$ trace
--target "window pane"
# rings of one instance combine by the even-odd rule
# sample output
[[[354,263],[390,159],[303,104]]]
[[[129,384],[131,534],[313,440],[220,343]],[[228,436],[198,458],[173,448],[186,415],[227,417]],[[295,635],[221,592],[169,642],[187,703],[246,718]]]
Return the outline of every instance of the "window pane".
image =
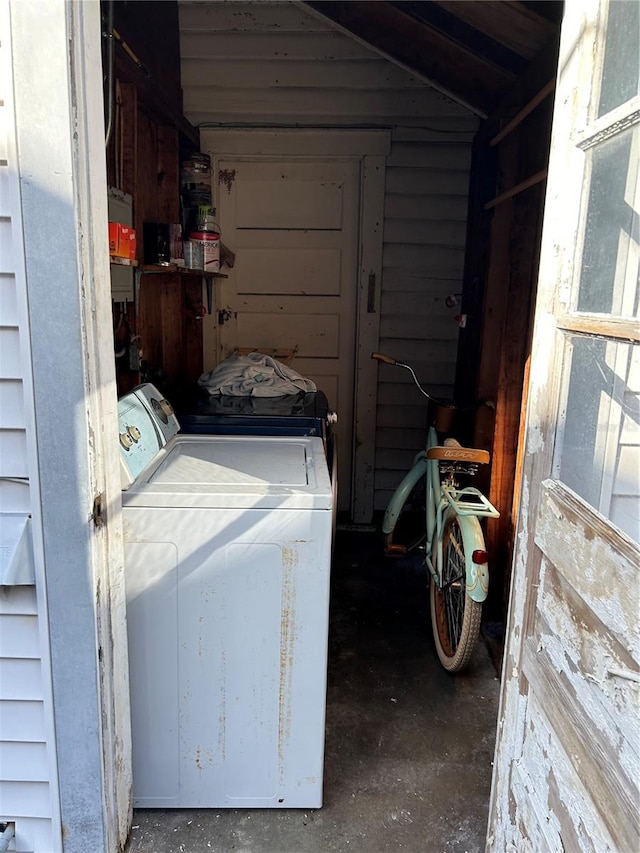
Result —
[[[640,144],[640,125],[625,131],[590,150],[586,155],[591,158],[591,176],[580,277],[577,310],[626,316],[638,316],[638,295],[640,204],[639,176]]]
[[[563,482],[635,540],[640,542],[640,345],[576,336],[568,340],[568,361],[569,379],[565,410],[559,424],[559,432],[556,450],[556,469]]]
[[[640,3],[636,0],[611,0],[608,13],[601,91],[598,112],[598,117],[603,115],[635,96],[639,91],[640,65]]]

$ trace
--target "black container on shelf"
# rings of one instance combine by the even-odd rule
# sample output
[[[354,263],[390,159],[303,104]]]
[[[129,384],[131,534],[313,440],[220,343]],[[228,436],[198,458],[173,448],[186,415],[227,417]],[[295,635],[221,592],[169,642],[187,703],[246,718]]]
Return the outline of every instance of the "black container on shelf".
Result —
[[[144,263],[152,265],[170,265],[170,236],[168,223],[143,222],[143,249]]]

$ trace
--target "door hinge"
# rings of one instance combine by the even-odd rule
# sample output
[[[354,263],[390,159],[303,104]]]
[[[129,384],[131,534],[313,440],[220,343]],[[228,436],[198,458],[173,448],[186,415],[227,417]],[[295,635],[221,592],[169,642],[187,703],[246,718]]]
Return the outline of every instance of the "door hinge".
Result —
[[[105,522],[104,514],[105,500],[105,496],[103,492],[94,499],[91,517],[95,527],[99,528],[103,526]]]

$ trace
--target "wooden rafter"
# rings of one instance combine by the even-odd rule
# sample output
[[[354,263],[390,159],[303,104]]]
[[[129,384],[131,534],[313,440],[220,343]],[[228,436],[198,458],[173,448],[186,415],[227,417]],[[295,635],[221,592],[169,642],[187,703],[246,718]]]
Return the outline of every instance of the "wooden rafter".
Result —
[[[330,20],[340,28],[440,91],[483,117],[487,116],[501,95],[514,82],[513,74],[451,38],[424,21],[418,20],[393,3],[385,2],[366,2],[309,2],[304,5],[321,16]]]

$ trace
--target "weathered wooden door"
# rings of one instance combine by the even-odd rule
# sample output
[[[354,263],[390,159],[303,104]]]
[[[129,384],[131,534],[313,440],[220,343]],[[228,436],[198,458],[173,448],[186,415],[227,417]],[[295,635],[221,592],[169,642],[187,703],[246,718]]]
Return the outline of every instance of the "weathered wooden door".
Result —
[[[640,539],[640,340],[638,304],[640,186],[639,3],[616,0],[569,0],[564,11],[538,294],[523,476],[487,846],[491,851],[635,851],[639,849],[640,707],[638,663],[640,659],[639,591]]]
[[[360,160],[307,160],[260,158],[256,159],[220,159],[217,164],[218,182],[217,191],[218,211],[224,242],[236,251],[236,261],[227,281],[217,282],[218,336],[216,362],[232,353],[235,347],[258,347],[297,350],[291,367],[317,384],[338,414],[339,504],[342,510],[350,507],[356,313],[358,272]]]

